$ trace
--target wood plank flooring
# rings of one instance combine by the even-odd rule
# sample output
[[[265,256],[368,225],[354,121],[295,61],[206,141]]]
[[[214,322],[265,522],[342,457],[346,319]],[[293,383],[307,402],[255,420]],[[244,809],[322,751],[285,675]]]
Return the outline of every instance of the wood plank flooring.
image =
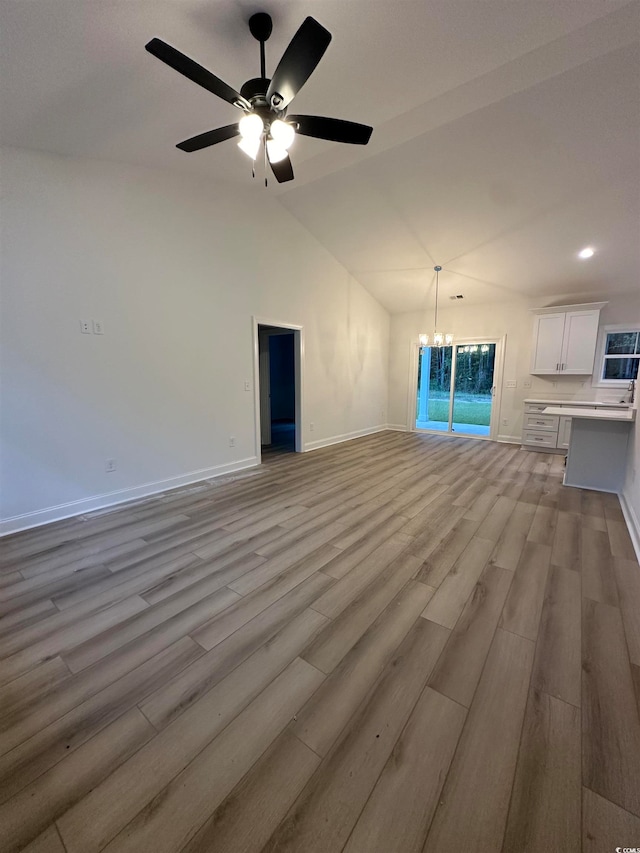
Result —
[[[603,853],[640,844],[640,572],[616,496],[562,487],[562,458],[472,439],[385,432],[307,454],[268,454],[262,467],[8,537],[0,542],[0,849],[5,853],[125,853],[276,853],[443,853],[466,850],[476,853]]]

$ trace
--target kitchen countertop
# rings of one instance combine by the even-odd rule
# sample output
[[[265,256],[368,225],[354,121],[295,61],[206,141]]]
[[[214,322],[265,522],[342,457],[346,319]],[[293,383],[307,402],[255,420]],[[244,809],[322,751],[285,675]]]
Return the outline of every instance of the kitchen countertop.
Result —
[[[634,422],[637,410],[628,408],[622,409],[614,409],[610,408],[606,409],[599,408],[569,407],[549,406],[543,410],[542,414],[549,415],[557,415],[575,418],[629,422]]]
[[[524,403],[533,404],[542,404],[560,406],[583,407],[593,407],[613,409],[629,409],[629,403],[614,403],[595,401],[562,400],[556,399],[552,400],[548,399],[536,399],[530,398],[524,400]]]

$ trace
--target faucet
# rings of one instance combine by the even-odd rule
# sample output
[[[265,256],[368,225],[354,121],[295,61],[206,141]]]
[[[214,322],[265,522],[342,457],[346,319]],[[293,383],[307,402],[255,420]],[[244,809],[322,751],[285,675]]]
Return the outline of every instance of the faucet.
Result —
[[[628,398],[626,402],[633,405],[635,398],[635,380],[632,379],[629,384],[627,391],[628,392],[627,396]],[[624,400],[620,402],[625,402]]]

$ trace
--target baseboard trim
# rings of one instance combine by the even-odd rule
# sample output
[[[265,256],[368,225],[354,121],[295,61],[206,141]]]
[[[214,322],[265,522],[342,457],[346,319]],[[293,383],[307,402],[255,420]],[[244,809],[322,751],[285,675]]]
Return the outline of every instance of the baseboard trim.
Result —
[[[385,424],[356,431],[311,442],[306,442],[304,446],[304,452],[312,451],[318,449],[380,432],[393,428]]]
[[[406,425],[400,424],[387,424],[385,428],[388,430],[393,431],[407,432],[409,431]]]
[[[638,562],[640,562],[640,521],[636,515],[634,509],[625,497],[624,493],[620,493],[619,498],[622,510],[625,520],[632,542]]]
[[[499,434],[497,437],[497,441],[501,443],[511,443],[520,445],[522,442],[522,435],[509,435]]]
[[[44,509],[0,520],[0,538],[21,531],[37,527],[76,516],[150,496],[183,486],[256,466],[259,462],[255,456],[233,462],[195,471],[162,480],[62,504]]]

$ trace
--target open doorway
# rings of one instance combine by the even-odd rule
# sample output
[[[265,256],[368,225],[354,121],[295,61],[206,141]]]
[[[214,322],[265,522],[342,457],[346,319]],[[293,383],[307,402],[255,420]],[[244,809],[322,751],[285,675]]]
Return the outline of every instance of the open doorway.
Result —
[[[255,320],[255,341],[257,353],[256,392],[257,424],[256,454],[260,459],[263,454],[272,455],[302,451],[301,410],[302,341],[302,328]]]

